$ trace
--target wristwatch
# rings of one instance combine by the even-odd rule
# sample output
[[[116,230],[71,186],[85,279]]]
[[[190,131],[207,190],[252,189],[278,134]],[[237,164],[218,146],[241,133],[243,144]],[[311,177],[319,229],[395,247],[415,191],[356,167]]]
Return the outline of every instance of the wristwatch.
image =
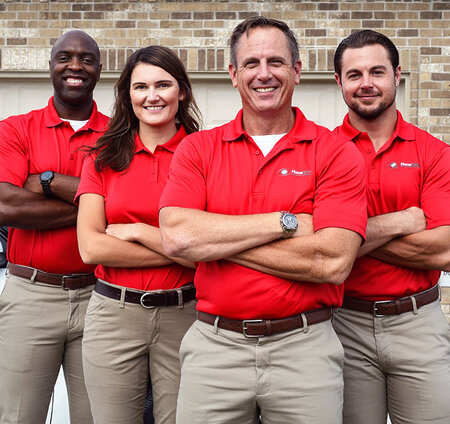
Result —
[[[53,194],[51,190],[50,185],[51,182],[54,177],[54,172],[52,171],[46,171],[40,174],[40,181],[42,188],[45,197],[49,198],[53,197]]]
[[[297,217],[293,214],[289,212],[285,211],[280,211],[281,214],[280,219],[280,223],[283,230],[285,234],[284,238],[289,238],[293,236],[298,227],[298,222]]]

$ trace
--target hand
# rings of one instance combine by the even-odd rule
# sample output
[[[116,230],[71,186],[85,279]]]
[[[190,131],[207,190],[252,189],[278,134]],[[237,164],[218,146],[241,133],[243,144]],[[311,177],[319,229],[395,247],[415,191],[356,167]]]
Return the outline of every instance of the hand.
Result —
[[[32,192],[39,194],[44,195],[40,181],[40,174],[30,174],[24,184],[24,188]]]
[[[301,213],[297,214],[296,215],[298,222],[298,227],[294,235],[294,237],[301,236],[310,235],[314,234],[313,222],[313,218],[311,214]]]
[[[139,223],[129,223],[125,224],[109,224],[105,230],[105,233],[112,236],[122,240],[131,242],[135,242],[137,238],[136,235],[136,228]]]
[[[411,207],[399,212],[402,213],[403,224],[405,227],[404,234],[406,235],[426,230],[427,226],[425,214],[424,214],[423,210],[417,207]]]

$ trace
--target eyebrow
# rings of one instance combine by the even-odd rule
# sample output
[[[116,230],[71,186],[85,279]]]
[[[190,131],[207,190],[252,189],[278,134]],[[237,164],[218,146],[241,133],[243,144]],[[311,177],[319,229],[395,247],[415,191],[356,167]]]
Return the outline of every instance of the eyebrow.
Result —
[[[168,83],[173,83],[173,81],[169,80],[158,80],[160,81],[156,81],[155,84]],[[146,85],[149,83],[145,82],[140,82],[139,81],[132,83],[133,87],[135,85]]]
[[[267,58],[268,63],[269,62],[275,60],[286,62],[286,58],[285,58],[282,56],[274,55],[276,56],[271,56]],[[242,62],[245,64],[246,63],[252,61],[260,62],[260,59],[252,56],[253,57],[248,57],[244,58]]]
[[[372,67],[368,70],[372,71],[380,69],[381,70],[386,70],[387,68],[386,66],[382,65],[377,65]],[[345,72],[345,75],[347,75],[354,72],[360,72],[360,70],[356,68],[351,68]]]

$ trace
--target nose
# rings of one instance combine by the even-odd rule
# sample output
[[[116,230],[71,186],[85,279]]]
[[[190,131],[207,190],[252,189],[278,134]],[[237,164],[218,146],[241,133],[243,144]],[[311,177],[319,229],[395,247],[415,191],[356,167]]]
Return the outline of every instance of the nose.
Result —
[[[69,68],[72,70],[78,70],[82,69],[82,63],[79,57],[77,56],[72,56],[69,64]]]
[[[258,68],[258,79],[260,79],[262,81],[266,81],[273,77],[272,76],[272,75],[270,67],[266,61],[261,61]]]
[[[159,95],[157,89],[154,87],[150,87],[147,92],[147,100],[150,102],[157,102],[159,99]]]
[[[372,79],[370,75],[369,74],[365,74],[362,76],[361,87],[361,88],[365,89],[366,88],[371,88],[373,85]]]

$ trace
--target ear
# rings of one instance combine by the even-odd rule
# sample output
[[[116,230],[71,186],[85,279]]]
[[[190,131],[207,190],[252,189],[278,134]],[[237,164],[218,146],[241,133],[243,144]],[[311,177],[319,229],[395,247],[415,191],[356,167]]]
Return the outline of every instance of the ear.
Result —
[[[99,81],[102,69],[102,65],[100,62],[99,66],[97,78],[97,82]]]
[[[295,79],[295,83],[297,86],[300,82],[301,72],[302,68],[302,64],[301,60],[297,60],[294,66]]]
[[[237,70],[234,66],[234,65],[230,63],[229,65],[229,69],[228,69],[231,79],[233,87],[237,88]]]
[[[396,68],[395,73],[395,86],[398,87],[400,83],[401,77],[401,67],[400,65]]]
[[[342,89],[342,85],[340,76],[336,73],[335,72],[334,76],[337,83],[340,88]]]
[[[185,93],[180,92],[179,97],[178,95],[179,101],[182,101],[186,98]]]

